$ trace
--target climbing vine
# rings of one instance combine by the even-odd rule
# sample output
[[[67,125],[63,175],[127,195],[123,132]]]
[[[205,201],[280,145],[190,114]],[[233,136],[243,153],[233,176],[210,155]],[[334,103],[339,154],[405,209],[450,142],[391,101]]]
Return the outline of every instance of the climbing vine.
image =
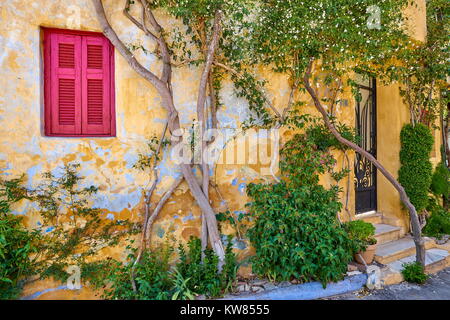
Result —
[[[37,229],[41,235],[38,245],[39,251],[36,258],[37,262],[37,271],[43,278],[51,276],[56,279],[65,281],[68,277],[67,268],[72,265],[79,266],[84,277],[88,279],[96,275],[85,272],[91,269],[91,264],[102,257],[100,253],[103,248],[118,246],[121,240],[128,236],[138,233],[141,226],[126,220],[115,219],[111,220],[107,219],[101,209],[93,205],[98,188],[92,185],[83,186],[85,178],[77,172],[81,164],[69,164],[53,172],[47,172],[43,174],[43,182],[36,188],[28,191],[31,195],[31,199],[38,204],[40,219]]]
[[[397,58],[402,62],[395,70],[395,75],[401,82],[400,92],[406,105],[410,108],[410,114],[411,124],[421,123],[433,128],[439,123],[439,116],[447,117],[448,112],[447,105],[449,101],[447,77],[449,74],[450,62],[449,40],[448,36],[450,29],[449,19],[450,7],[448,1],[436,0],[426,1],[427,21],[427,37],[426,41],[413,41],[399,51]]]
[[[84,282],[93,281],[102,276],[99,271],[107,269],[111,258],[101,252],[103,248],[112,248],[120,244],[123,240],[140,232],[140,225],[128,221],[116,219],[112,220],[106,219],[106,215],[100,208],[96,208],[93,203],[98,188],[92,185],[83,186],[84,178],[78,173],[79,164],[69,164],[52,172],[43,173],[43,182],[35,188],[25,187],[23,179],[2,180],[0,184],[0,206],[1,210],[0,223],[0,254],[2,269],[2,286],[5,286],[3,293],[8,297],[19,295],[22,287],[26,282],[32,280],[31,276],[35,276],[39,279],[51,278],[62,281],[66,281],[70,275],[70,267],[75,266],[80,272],[80,277]],[[34,204],[39,214],[39,219],[36,226],[30,226],[28,230],[23,226],[22,217],[13,215],[12,206],[19,201],[27,201],[29,205]]]

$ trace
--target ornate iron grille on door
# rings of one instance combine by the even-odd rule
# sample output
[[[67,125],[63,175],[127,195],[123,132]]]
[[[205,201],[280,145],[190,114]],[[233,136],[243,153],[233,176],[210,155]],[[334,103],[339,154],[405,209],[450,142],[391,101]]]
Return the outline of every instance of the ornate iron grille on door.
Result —
[[[361,81],[359,87],[361,100],[356,102],[356,127],[357,133],[360,138],[360,146],[376,157],[376,147],[377,143],[376,126],[376,82],[374,78],[373,80]],[[356,153],[355,166],[355,173],[356,213],[359,214],[366,212],[377,210],[377,192],[376,169],[371,162],[360,155]]]

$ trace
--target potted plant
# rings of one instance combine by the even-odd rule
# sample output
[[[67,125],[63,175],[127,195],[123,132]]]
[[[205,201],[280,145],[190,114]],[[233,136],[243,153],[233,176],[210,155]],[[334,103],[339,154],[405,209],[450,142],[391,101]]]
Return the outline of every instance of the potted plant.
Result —
[[[371,264],[374,258],[376,247],[377,241],[375,237],[375,227],[370,223],[365,222],[361,220],[356,220],[354,221],[348,222],[345,224],[345,228],[347,231],[349,236],[353,243],[354,258],[358,263],[363,264]]]

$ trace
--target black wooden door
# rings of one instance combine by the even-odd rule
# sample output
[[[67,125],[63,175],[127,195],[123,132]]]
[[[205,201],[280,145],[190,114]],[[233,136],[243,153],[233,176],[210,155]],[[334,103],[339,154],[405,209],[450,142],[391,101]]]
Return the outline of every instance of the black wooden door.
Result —
[[[375,157],[376,157],[377,136],[376,131],[376,80],[361,81],[359,88],[360,95],[356,103],[356,128],[359,139],[359,145]],[[355,171],[356,213],[359,214],[371,211],[377,210],[377,192],[376,169],[368,160],[356,153],[355,166]]]

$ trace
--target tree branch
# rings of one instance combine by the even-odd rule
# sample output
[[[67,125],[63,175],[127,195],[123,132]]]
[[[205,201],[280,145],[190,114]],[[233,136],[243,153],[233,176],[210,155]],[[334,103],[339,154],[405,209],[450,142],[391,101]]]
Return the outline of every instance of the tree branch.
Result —
[[[315,91],[310,84],[310,79],[314,62],[314,59],[311,59],[304,76],[303,82],[306,89],[312,98],[316,108],[321,114],[325,124],[338,141],[354,150],[373,164],[393,186],[397,190],[400,195],[401,200],[409,210],[412,227],[413,231],[414,241],[416,245],[416,253],[417,261],[423,265],[425,265],[425,254],[424,241],[421,235],[420,222],[415,208],[410,201],[410,200],[404,189],[401,185],[384,167],[374,156],[356,144],[342,137],[331,121],[326,111],[323,107]]]
[[[151,240],[151,233],[153,224],[159,214],[166,203],[170,198],[178,186],[180,185],[184,178],[182,176],[176,180],[166,192],[162,198],[161,198],[150,217],[148,218],[149,208],[148,204],[146,207],[146,217],[145,228],[143,232],[141,245],[131,271],[131,280],[134,293],[137,292],[137,289],[134,278],[135,278],[135,270],[137,266],[140,262],[144,251]]]
[[[242,78],[238,71],[224,64],[216,62],[213,64],[231,73],[240,78]],[[280,113],[267,99],[267,98],[265,99],[268,106],[275,114],[279,119],[282,119],[282,115]],[[258,88],[258,90],[262,92],[263,91],[262,88]]]

